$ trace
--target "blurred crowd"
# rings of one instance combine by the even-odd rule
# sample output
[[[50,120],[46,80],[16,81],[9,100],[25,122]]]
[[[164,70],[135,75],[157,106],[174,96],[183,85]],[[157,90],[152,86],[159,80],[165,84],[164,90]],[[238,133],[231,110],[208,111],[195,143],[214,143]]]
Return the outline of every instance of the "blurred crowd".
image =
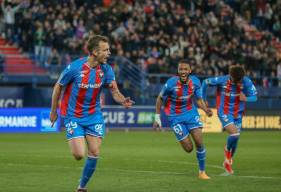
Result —
[[[281,1],[279,0],[251,0],[247,1],[239,0],[225,0],[226,3],[231,6],[234,10],[235,11],[240,14],[245,18],[247,22],[252,24],[256,26],[259,30],[267,30],[273,33],[276,37],[281,38]]]
[[[202,76],[221,75],[227,73],[229,64],[238,63],[244,64],[248,74],[254,77],[264,77],[264,83],[276,83],[267,81],[267,77],[281,79],[281,52],[276,43],[281,37],[281,25],[280,21],[281,13],[280,1],[251,0],[247,1],[239,0],[172,0],[118,0],[50,0],[46,1],[40,0],[10,0],[2,2],[3,28],[7,39],[21,47],[23,52],[34,53],[34,59],[41,65],[47,67],[54,65],[63,65],[71,61],[72,55],[81,55],[86,53],[83,44],[89,35],[100,34],[108,36],[111,41],[112,55],[123,56],[129,59],[148,73],[176,73],[177,62],[184,57],[190,59],[195,73]],[[255,28],[248,24],[255,24]]]

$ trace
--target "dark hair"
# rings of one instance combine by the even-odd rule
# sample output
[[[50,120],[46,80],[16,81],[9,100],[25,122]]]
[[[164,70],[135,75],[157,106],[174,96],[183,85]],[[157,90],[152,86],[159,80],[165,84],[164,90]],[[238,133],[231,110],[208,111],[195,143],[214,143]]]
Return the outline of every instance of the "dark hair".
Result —
[[[190,60],[186,59],[183,59],[179,60],[178,64],[181,63],[187,64],[190,65],[190,63],[191,65]]]
[[[95,36],[92,36],[88,39],[87,44],[87,48],[90,53],[94,50],[99,48],[99,42],[109,42],[109,39],[107,37],[99,35],[93,35]]]
[[[241,81],[245,74],[245,70],[244,67],[238,64],[236,65],[234,65],[230,66],[229,71],[229,73],[233,81],[236,83],[240,81]]]

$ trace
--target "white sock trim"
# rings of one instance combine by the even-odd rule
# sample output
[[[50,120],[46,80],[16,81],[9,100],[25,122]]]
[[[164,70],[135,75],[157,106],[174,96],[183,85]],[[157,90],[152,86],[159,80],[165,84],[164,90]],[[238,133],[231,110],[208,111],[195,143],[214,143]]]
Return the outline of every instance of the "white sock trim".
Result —
[[[93,159],[98,159],[100,157],[98,156],[94,156],[88,155],[88,158]]]

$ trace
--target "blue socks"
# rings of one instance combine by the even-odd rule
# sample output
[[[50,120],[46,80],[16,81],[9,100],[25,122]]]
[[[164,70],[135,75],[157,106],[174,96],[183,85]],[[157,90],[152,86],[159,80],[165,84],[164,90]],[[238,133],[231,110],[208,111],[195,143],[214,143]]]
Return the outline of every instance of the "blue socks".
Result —
[[[238,141],[239,139],[240,133],[234,133],[236,134],[229,135],[229,137],[227,139],[227,146],[226,146],[228,151],[230,151],[232,155],[233,156],[236,150]]]
[[[97,164],[98,157],[91,156],[90,158],[88,155],[88,157],[85,164],[82,174],[80,181],[80,186],[78,187],[83,188],[85,188],[89,180],[93,174],[96,168],[96,164]]]
[[[199,170],[201,171],[205,171],[205,163],[206,155],[206,151],[204,147],[201,147],[197,149],[197,158],[199,166]]]

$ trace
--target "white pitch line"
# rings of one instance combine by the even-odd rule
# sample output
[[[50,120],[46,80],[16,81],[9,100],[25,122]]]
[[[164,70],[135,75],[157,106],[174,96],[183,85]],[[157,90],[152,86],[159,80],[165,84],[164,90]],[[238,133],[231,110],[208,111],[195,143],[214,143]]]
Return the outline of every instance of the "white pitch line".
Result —
[[[159,160],[157,161],[160,162],[174,164],[183,164],[192,165],[196,165],[197,167],[198,163],[186,162],[171,161]],[[224,168],[220,166],[216,165],[208,164],[206,164],[206,167],[216,168],[217,169],[224,170]]]
[[[124,169],[108,168],[97,168],[97,170],[106,171],[114,171],[130,173],[145,173],[163,175],[186,175],[186,172],[177,172],[159,171],[141,170]],[[11,167],[18,166],[39,167],[48,168],[54,168],[73,169],[78,169],[80,170],[84,167],[69,167],[65,166],[49,165],[41,165],[27,164],[9,163],[5,165],[8,166],[13,166]],[[280,177],[276,177],[258,176],[252,176],[234,175],[229,176],[232,177],[244,178],[257,179],[261,179],[266,180],[264,179],[275,180],[281,180],[281,178]],[[182,164],[190,164],[192,165],[196,163],[194,163],[182,162]],[[223,176],[217,175],[212,175],[210,176],[216,176],[221,177]],[[172,161],[168,161],[168,163],[172,163]],[[161,162],[160,159],[159,162]]]

